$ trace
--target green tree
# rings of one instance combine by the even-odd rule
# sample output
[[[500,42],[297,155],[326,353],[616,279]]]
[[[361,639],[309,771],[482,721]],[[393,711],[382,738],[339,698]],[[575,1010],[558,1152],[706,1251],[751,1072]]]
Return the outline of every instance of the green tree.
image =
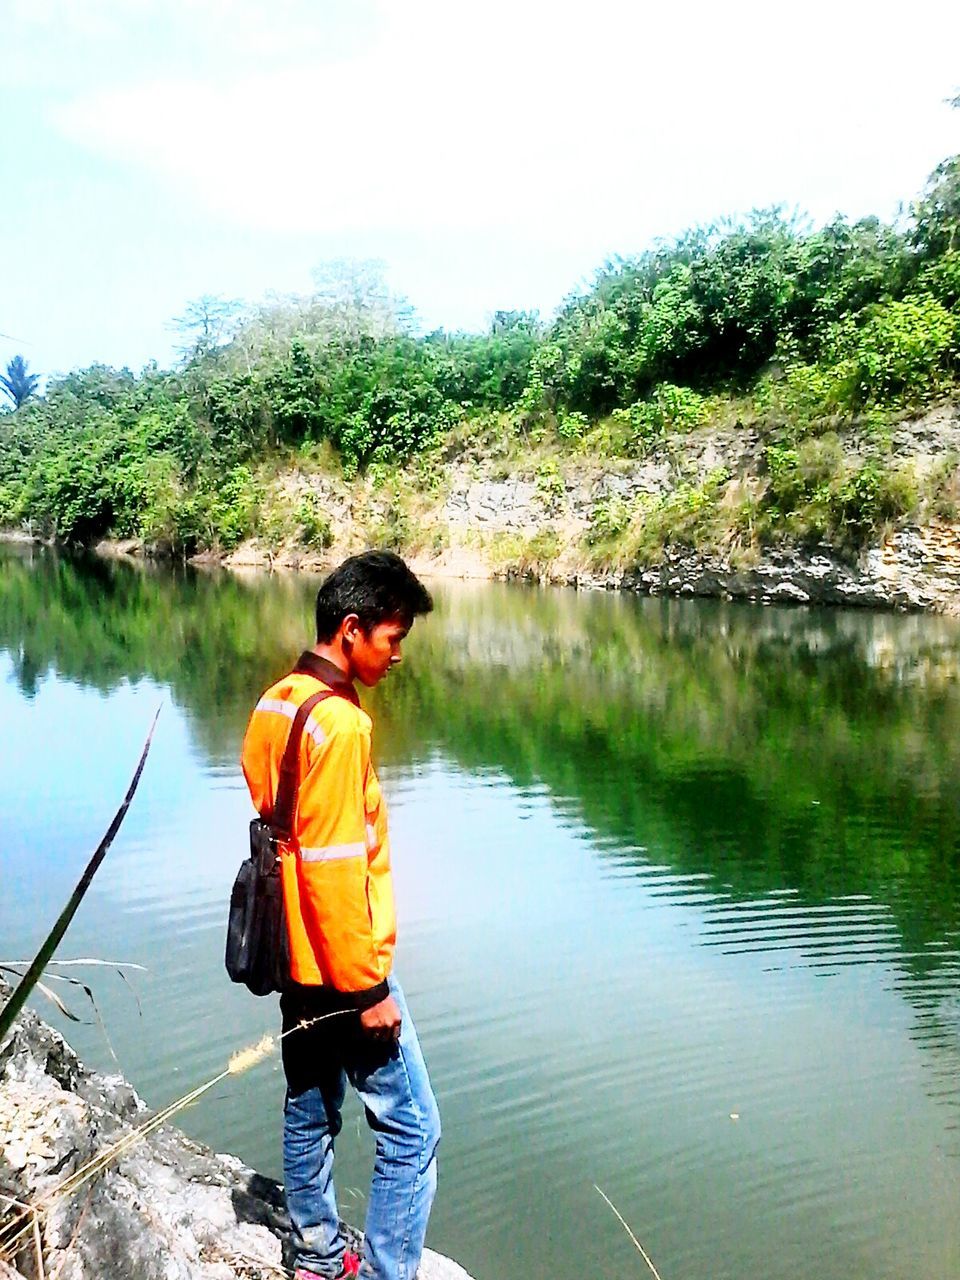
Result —
[[[932,173],[921,197],[912,208],[912,242],[921,256],[930,259],[960,248],[960,153],[944,160]]]
[[[312,271],[315,289],[312,301],[323,309],[330,327],[340,338],[356,344],[363,336],[380,338],[410,331],[413,325],[413,311],[407,299],[391,293],[384,276],[384,263],[374,260],[336,259],[323,264]]]
[[[852,224],[839,217],[821,229],[806,237],[800,248],[794,293],[788,312],[790,332],[803,348],[815,355],[828,325],[850,312],[856,312],[871,304],[899,297],[915,272],[915,255],[905,235],[877,218],[869,217]]]
[[[598,416],[643,397],[662,381],[705,388],[748,382],[772,355],[794,309],[802,255],[802,239],[798,220],[777,208],[754,212],[746,221],[719,223],[690,231],[672,243],[662,243],[636,258],[609,261],[597,276],[590,290],[567,301],[548,339],[563,356],[545,389],[558,406]],[[543,380],[543,368],[534,369]]]
[[[430,335],[427,340],[438,352],[437,374],[439,387],[446,397],[466,408],[478,407],[501,409],[511,405],[519,399],[529,380],[533,358],[542,338],[543,327],[536,314],[518,311],[498,311],[493,315],[488,332],[484,334],[446,333],[442,330]]]
[[[236,330],[242,314],[242,305],[237,299],[227,299],[220,295],[205,294],[187,304],[184,313],[172,322],[172,326],[181,336],[181,342],[178,348],[180,355],[187,361],[197,361],[211,356],[228,342]]]
[[[40,375],[28,373],[28,366],[22,355],[16,355],[8,362],[5,375],[0,375],[0,384],[13,403],[15,408],[20,408],[35,392],[40,379]]]

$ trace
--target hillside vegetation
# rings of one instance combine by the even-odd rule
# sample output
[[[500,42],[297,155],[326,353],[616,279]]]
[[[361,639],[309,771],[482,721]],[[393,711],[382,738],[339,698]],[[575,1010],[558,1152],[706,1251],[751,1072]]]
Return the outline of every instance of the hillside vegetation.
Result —
[[[266,546],[329,547],[339,534],[320,479],[388,494],[388,514],[363,529],[364,540],[411,550],[444,540],[422,517],[424,495],[441,496],[451,465],[480,465],[556,488],[567,468],[613,467],[663,451],[680,460],[670,492],[600,500],[582,535],[583,554],[598,563],[626,565],[656,558],[668,543],[712,544],[752,551],[775,542],[827,541],[853,551],[899,520],[957,516],[957,457],[947,450],[937,466],[920,474],[890,445],[894,423],[918,408],[955,395],[960,377],[960,155],[943,162],[898,224],[838,219],[816,230],[777,208],[692,231],[634,257],[610,261],[546,323],[527,313],[497,312],[486,334],[418,333],[412,317],[367,273],[342,271],[319,283],[315,294],[242,309],[208,297],[193,305],[180,323],[187,341],[179,368],[136,373],[97,365],[51,381],[44,395],[0,416],[0,523],[70,543],[133,536],[161,552],[227,551],[254,535]],[[720,464],[704,477],[684,478],[684,440],[713,427],[761,441],[753,475],[745,477]],[[294,489],[283,482],[292,472],[308,480]]]

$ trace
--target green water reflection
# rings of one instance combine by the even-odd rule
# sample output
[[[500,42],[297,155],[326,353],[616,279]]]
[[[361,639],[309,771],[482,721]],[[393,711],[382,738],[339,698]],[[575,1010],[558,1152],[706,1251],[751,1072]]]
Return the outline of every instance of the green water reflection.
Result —
[[[753,1275],[898,1276],[911,1249],[911,1273],[931,1278],[960,1256],[957,1179],[960,1045],[960,624],[950,619],[746,607],[468,584],[436,584],[437,614],[414,628],[405,665],[373,696],[379,760],[399,823],[417,919],[401,918],[438,1082],[448,1095],[447,1180],[469,1212],[440,1207],[439,1238],[486,1280],[496,1280],[504,1221],[525,1275],[574,1276],[577,1220],[595,1168],[622,1182],[651,1220],[656,1255],[690,1278]],[[0,640],[21,699],[39,701],[52,683],[116,697],[142,678],[170,692],[195,763],[169,727],[140,802],[166,787],[167,803],[203,813],[188,839],[206,854],[216,825],[228,856],[244,818],[236,758],[252,700],[308,641],[316,579],[195,573],[31,553],[6,554],[0,564]],[[135,869],[152,887],[124,928],[166,936],[183,973],[194,973],[198,1018],[230,1003],[219,963],[224,874],[190,852],[177,866],[186,886],[178,906],[162,884],[168,836],[144,819]],[[230,1024],[185,1077],[195,1083],[241,1036]],[[766,1119],[733,1129],[726,1100],[743,1089]],[[188,786],[197,772],[218,785],[214,819]],[[468,852],[445,865],[449,895],[433,886],[434,862],[460,843]],[[696,1232],[688,1200],[692,1186],[714,1206]],[[565,982],[561,1015],[550,1007],[559,974]],[[846,1043],[839,1024],[864,1011]],[[273,1147],[243,1152],[269,1165]],[[583,1099],[572,1122],[564,1095]],[[897,1180],[911,1166],[916,1193]],[[750,1226],[730,1218],[746,1204]]]
[[[498,587],[437,588],[439,617],[417,627],[408,646],[410,661],[386,692],[374,694],[381,760],[404,765],[440,751],[468,769],[499,768],[521,785],[537,782],[574,803],[582,820],[626,857],[633,844],[668,849],[676,871],[707,875],[730,893],[748,898],[789,886],[811,903],[860,894],[887,903],[897,918],[906,967],[938,964],[928,944],[957,937],[960,913],[960,625],[949,619],[747,608],[711,602],[650,601]],[[212,762],[232,764],[254,693],[274,678],[307,639],[316,579],[172,573],[101,561],[82,563],[36,554],[6,558],[0,578],[0,644],[13,658],[17,682],[27,697],[44,671],[103,690],[145,675],[170,688]]]

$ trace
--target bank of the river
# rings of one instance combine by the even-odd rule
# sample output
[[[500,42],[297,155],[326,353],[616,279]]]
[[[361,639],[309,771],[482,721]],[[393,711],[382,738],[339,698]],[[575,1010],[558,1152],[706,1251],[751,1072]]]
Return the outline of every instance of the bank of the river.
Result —
[[[400,668],[368,698],[394,838],[401,974],[437,1091],[445,1128],[430,1243],[481,1279],[579,1280],[595,1261],[606,1276],[639,1277],[645,1266],[593,1185],[609,1194],[667,1280],[797,1279],[943,1280],[956,1275],[960,1226],[960,1044],[955,1033],[960,963],[960,627],[954,618],[866,610],[760,607],[599,591],[540,590],[505,582],[435,582],[436,611],[412,630]],[[110,818],[158,704],[164,707],[136,801],[72,926],[62,958],[96,956],[142,965],[129,987],[103,967],[90,976],[123,1073],[153,1109],[222,1071],[232,1052],[276,1031],[276,1008],[225,981],[223,919],[251,806],[237,758],[253,700],[308,640],[317,580],[306,573],[212,572],[58,555],[46,548],[0,548],[0,807],[6,815],[1,853],[0,935],[6,959],[33,955]],[[283,1077],[276,1058],[219,1085],[175,1120],[193,1138],[279,1180]],[[342,1213],[360,1222],[373,1144],[350,1090],[337,1154]],[[59,1023],[87,1065],[115,1070],[97,1026]]]
[[[318,570],[369,544],[402,550],[424,576],[466,578],[525,577],[548,583],[758,601],[960,612],[960,532],[956,504],[960,496],[960,406],[952,402],[899,422],[881,442],[867,429],[850,429],[810,445],[810,485],[815,485],[817,467],[856,469],[883,451],[919,495],[911,516],[886,526],[874,538],[844,543],[785,533],[774,539],[757,535],[743,515],[753,503],[760,519],[771,482],[769,444],[759,427],[713,425],[659,441],[643,458],[629,461],[531,450],[506,462],[477,449],[458,452],[426,474],[416,469],[377,471],[355,480],[299,467],[282,470],[271,482],[272,527],[228,553],[209,551],[193,559],[237,570],[271,568]],[[324,515],[323,545],[306,546],[297,538],[291,514],[306,502]],[[103,555],[148,555],[152,548],[134,539],[99,543]]]
[[[105,1077],[87,1069],[58,1032],[27,1011],[0,1049],[0,1277],[56,1275],[61,1280],[102,1280],[107,1275],[142,1280],[266,1280],[284,1274],[289,1228],[280,1187],[231,1156],[216,1154],[168,1124],[136,1137],[152,1116],[131,1085],[119,1076]],[[453,1261],[427,1250],[419,1272],[420,1280],[469,1280],[468,1274]],[[118,1147],[116,1156],[84,1182],[82,1172],[100,1153]],[[33,1228],[33,1216],[15,1204],[38,1206],[39,1238]],[[256,1081],[236,1078],[236,1088],[256,1088]],[[42,1269],[37,1262],[37,1238],[42,1242]]]

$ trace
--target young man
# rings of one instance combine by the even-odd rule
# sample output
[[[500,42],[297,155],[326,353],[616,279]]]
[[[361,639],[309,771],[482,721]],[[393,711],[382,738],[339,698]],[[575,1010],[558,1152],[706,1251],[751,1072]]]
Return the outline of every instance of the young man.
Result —
[[[412,1280],[418,1268],[435,1187],[439,1116],[416,1033],[392,969],[395,923],[385,807],[371,759],[371,719],[361,708],[353,681],[372,688],[401,660],[401,645],[415,618],[433,609],[430,594],[396,554],[370,551],[347,560],[322,583],[316,601],[316,646],[302,654],[293,672],[267,690],[253,712],[243,745],[242,765],[254,805],[263,816],[272,810],[285,743],[298,706],[314,693],[330,690],[335,694],[316,704],[307,718],[300,747],[299,791],[292,838],[282,851],[282,878],[290,951],[291,984],[281,995],[283,1064],[287,1083],[283,1136],[284,1177],[296,1251],[296,1280],[361,1275],[379,1280]],[[376,1161],[366,1220],[363,1261],[345,1249],[332,1182],[333,1154],[347,1078],[358,1092],[376,1139]]]

